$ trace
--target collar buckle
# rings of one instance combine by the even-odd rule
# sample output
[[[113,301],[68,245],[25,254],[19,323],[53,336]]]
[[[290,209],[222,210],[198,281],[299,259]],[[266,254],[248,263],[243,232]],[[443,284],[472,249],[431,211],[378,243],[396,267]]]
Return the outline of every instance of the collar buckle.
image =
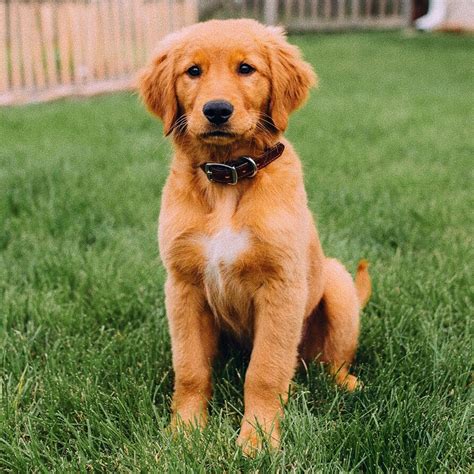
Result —
[[[234,166],[228,165],[222,163],[208,162],[210,163],[205,163],[204,170],[205,173],[210,182],[214,182],[213,175],[213,167],[217,172],[217,168],[223,170],[227,173],[230,173],[229,176],[232,180],[226,183],[227,184],[232,185],[236,185],[238,182],[238,176],[236,168]]]
[[[252,165],[253,169],[253,170],[252,174],[247,176],[248,178],[252,178],[253,177],[257,174],[258,168],[256,163],[251,157],[247,156],[243,156],[240,158],[245,160]]]

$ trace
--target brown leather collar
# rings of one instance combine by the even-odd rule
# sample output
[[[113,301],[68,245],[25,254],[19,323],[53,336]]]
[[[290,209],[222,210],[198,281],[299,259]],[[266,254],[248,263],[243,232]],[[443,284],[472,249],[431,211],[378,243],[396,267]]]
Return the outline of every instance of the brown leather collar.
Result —
[[[279,142],[271,148],[266,149],[264,153],[258,157],[252,158],[248,156],[242,156],[234,160],[228,161],[224,163],[219,163],[211,162],[203,163],[200,167],[205,173],[210,182],[214,182],[233,185],[237,184],[240,179],[254,177],[258,170],[267,166],[282,155],[286,146]]]

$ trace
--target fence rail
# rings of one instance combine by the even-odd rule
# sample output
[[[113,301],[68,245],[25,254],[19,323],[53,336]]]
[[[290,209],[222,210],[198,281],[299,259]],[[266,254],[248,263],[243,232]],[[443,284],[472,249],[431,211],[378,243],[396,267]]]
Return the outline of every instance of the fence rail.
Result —
[[[302,31],[332,31],[344,29],[368,28],[375,29],[399,28],[409,25],[411,20],[411,0],[236,0],[230,1],[208,0],[201,0],[201,11],[204,16],[241,17],[252,17],[269,24],[283,23],[289,31],[297,32]]]
[[[197,0],[172,1],[168,0],[43,0],[26,1],[22,0],[0,0],[0,105],[47,100],[69,95],[84,95],[127,88],[131,85],[136,72],[142,65],[160,38],[170,31],[197,21]]]

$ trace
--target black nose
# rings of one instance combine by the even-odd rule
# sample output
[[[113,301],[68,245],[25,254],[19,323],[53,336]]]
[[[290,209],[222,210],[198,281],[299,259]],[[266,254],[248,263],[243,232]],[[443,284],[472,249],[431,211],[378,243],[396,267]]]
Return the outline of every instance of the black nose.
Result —
[[[228,120],[232,114],[234,109],[231,103],[221,100],[214,100],[206,103],[203,108],[203,112],[207,119],[212,123],[216,125],[220,125],[228,121]]]

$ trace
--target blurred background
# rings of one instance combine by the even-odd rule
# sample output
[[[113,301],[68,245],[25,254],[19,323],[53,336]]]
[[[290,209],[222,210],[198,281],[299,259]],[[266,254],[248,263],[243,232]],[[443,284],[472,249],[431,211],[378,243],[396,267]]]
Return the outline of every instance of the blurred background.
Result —
[[[133,86],[133,78],[161,37],[172,31],[195,22],[215,18],[238,17],[252,17],[268,24],[282,24],[291,32],[310,32],[364,29],[376,30],[410,28],[456,32],[472,32],[474,28],[474,1],[468,0],[196,0],[0,0],[0,105],[45,101],[71,95],[91,95],[101,92],[125,89]]]

